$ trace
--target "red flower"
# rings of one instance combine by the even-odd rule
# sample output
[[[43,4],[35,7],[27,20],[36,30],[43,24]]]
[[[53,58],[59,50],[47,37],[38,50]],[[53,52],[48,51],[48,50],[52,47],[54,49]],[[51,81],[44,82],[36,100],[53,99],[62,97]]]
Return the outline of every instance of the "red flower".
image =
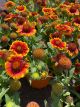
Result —
[[[66,42],[63,42],[61,39],[57,38],[53,38],[55,39],[51,39],[50,42],[53,47],[53,48],[57,48],[61,50],[65,49],[66,47]]]
[[[74,30],[74,28],[66,24],[58,24],[55,28],[61,32],[66,35],[71,35]]]
[[[23,77],[24,77],[24,75],[28,72],[29,64],[29,63],[24,60],[23,61],[23,57],[19,55],[14,55],[16,56],[11,56],[7,62],[5,64],[5,70],[8,75],[14,79],[19,79]]]
[[[29,36],[27,37],[35,35],[36,31],[35,27],[35,23],[34,25],[28,22],[25,22],[22,26],[18,26],[18,28],[17,33],[18,33],[22,36]]]
[[[71,15],[79,15],[79,11],[75,6],[71,6],[71,7],[66,9],[68,14]]]
[[[5,7],[8,9],[16,5],[15,4],[15,3],[11,1],[9,1],[5,3]]]
[[[76,44],[72,42],[68,43],[67,47],[67,51],[70,56],[76,56],[78,54],[78,50]]]
[[[29,49],[27,43],[20,41],[14,41],[10,47],[10,49],[14,51],[18,54],[20,54],[24,56],[27,55],[28,51],[29,53]]]
[[[16,9],[16,12],[22,12],[26,11],[26,6],[20,5],[18,5]]]

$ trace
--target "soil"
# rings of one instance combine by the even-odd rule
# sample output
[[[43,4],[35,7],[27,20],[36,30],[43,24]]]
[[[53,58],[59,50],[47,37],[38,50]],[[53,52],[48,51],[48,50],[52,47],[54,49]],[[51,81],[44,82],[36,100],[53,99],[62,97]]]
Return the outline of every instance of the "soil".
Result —
[[[51,92],[51,87],[49,84],[47,87],[40,89],[36,89],[31,87],[29,83],[30,82],[26,82],[28,81],[24,78],[25,79],[21,79],[22,85],[22,87],[20,91],[21,103],[21,107],[25,107],[26,106],[28,102],[33,101],[37,101],[35,102],[39,103],[40,107],[45,107],[44,104],[44,100],[48,100],[49,96],[50,98]]]

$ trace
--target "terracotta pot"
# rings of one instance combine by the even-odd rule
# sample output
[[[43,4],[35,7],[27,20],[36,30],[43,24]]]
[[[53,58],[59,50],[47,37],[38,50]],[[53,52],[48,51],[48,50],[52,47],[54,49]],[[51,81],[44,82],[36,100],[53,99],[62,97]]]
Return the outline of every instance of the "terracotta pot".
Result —
[[[51,78],[52,77],[47,77],[46,79],[36,80],[32,80],[31,86],[34,88],[40,89],[46,87],[48,85]]]

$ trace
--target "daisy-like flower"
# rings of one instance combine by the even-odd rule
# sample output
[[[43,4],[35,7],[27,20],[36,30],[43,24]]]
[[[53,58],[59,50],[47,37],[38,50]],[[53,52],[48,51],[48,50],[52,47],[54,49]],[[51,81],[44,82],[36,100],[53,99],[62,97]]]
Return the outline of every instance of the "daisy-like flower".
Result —
[[[16,12],[25,12],[26,10],[26,6],[20,5],[19,4],[16,8]]]
[[[16,32],[20,34],[22,36],[28,36],[29,37],[35,35],[36,32],[35,25],[32,24],[28,22],[25,22],[22,26],[18,26],[18,30]]]
[[[42,7],[42,12],[46,15],[51,15],[51,14],[56,12],[54,8],[48,8],[44,7],[43,9]]]
[[[61,11],[65,11],[66,9],[70,7],[70,3],[68,2],[63,2],[65,3],[61,3],[60,6]]]
[[[10,47],[10,51],[11,50],[15,51],[18,55],[19,54],[23,56],[28,55],[26,54],[30,51],[29,50],[27,43],[20,41],[14,41]]]
[[[66,42],[64,42],[59,38],[55,38],[50,40],[50,44],[51,44],[53,48],[58,48],[56,49],[62,50],[66,48]]]
[[[75,6],[71,6],[71,7],[66,9],[66,10],[68,14],[69,15],[73,16],[74,15],[79,15],[79,11]]]
[[[74,56],[78,55],[78,50],[76,44],[72,42],[68,43],[67,47],[67,51],[70,56]]]
[[[80,28],[80,17],[77,17],[73,19],[73,21],[74,25]]]
[[[15,7],[15,3],[11,1],[9,1],[5,3],[5,8],[9,9],[13,7],[14,5]]]
[[[71,26],[64,24],[59,24],[55,26],[56,29],[66,35],[71,35],[74,30],[75,29]]]
[[[6,15],[4,19],[4,21],[9,21],[13,18],[13,14],[11,13],[10,13]]]
[[[25,74],[28,73],[29,63],[22,59],[24,58],[20,55],[15,55],[14,57],[14,55],[10,57],[8,61],[6,61],[5,66],[5,70],[8,75],[14,79],[19,79],[23,77],[24,77]]]
[[[58,15],[56,14],[52,14],[48,17],[50,17],[50,19],[54,20],[58,19]]]
[[[46,16],[39,16],[37,19],[38,23],[41,24],[42,24],[48,21],[50,19]]]
[[[53,33],[52,33],[49,35],[51,39],[57,38],[61,38],[62,36],[63,35],[59,32],[57,31]]]

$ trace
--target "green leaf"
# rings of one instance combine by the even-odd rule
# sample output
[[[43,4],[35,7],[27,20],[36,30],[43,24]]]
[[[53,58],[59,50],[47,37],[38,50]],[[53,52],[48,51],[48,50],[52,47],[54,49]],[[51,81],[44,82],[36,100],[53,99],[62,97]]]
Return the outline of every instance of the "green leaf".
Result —
[[[12,96],[11,97],[9,96],[7,94],[5,95],[6,104],[5,107],[21,107],[19,106],[19,103],[17,103],[17,100],[19,100],[19,97],[18,94],[14,94],[14,96]],[[15,98],[14,97],[15,97]],[[15,100],[14,100],[15,99]]]
[[[70,76],[68,77],[72,78],[73,76],[73,72],[74,74],[75,67],[74,67],[70,69],[69,72]]]
[[[6,93],[9,89],[10,88],[5,89],[3,87],[0,93],[0,102],[2,98]]]

